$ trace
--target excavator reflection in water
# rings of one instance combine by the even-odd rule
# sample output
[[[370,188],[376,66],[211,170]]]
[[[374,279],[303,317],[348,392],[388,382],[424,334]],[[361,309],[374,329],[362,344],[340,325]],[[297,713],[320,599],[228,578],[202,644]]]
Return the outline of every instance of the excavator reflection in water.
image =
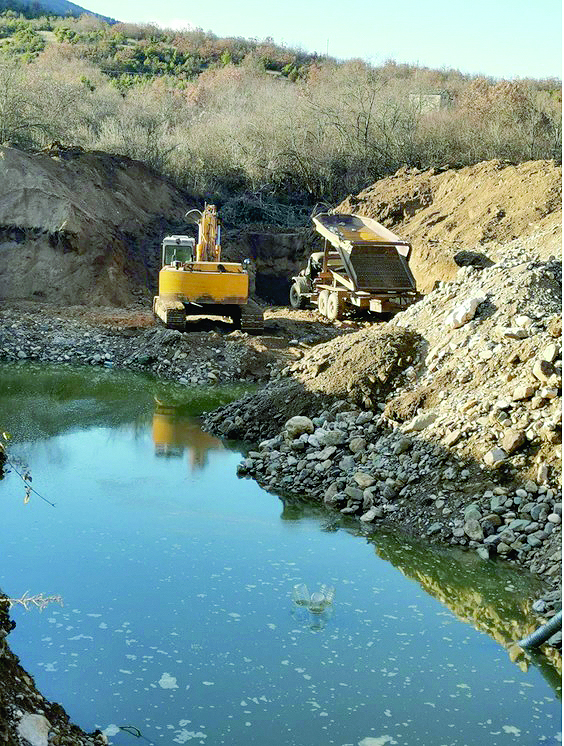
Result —
[[[180,406],[159,401],[155,396],[155,410],[153,415],[152,434],[155,447],[155,453],[158,457],[171,458],[181,458],[187,450],[189,467],[192,472],[203,469],[207,465],[209,450],[223,450],[224,446],[221,440],[202,431],[199,418],[184,414]]]

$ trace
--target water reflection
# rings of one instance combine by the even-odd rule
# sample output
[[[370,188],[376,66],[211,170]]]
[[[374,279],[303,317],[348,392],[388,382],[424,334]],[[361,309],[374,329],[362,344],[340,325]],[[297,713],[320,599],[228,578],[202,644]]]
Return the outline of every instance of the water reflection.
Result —
[[[73,718],[89,730],[106,728],[116,746],[126,746],[134,734],[119,729],[129,723],[154,743],[204,742],[228,746],[263,745],[265,729],[273,746],[398,742],[398,746],[479,743],[502,746],[519,732],[522,743],[555,742],[559,709],[539,669],[554,688],[557,669],[540,657],[525,675],[490,638],[516,640],[528,631],[529,601],[538,593],[539,583],[508,566],[481,562],[470,553],[430,550],[425,545],[383,532],[366,536],[359,524],[326,513],[322,508],[268,495],[254,481],[236,479],[239,454],[200,438],[194,417],[227,395],[223,389],[189,390],[111,371],[46,373],[19,371],[20,381],[8,371],[0,383],[0,422],[12,418],[15,450],[25,452],[42,491],[57,496],[57,510],[5,498],[0,527],[2,586],[14,597],[26,589],[63,595],[66,606],[43,615],[19,614],[11,643],[48,698],[60,698]],[[335,607],[316,614],[292,604],[292,587],[305,581],[314,593],[321,582],[336,586]],[[184,455],[196,451],[208,466],[187,474]],[[16,495],[19,485],[9,476],[0,483],[1,497]],[[181,452],[182,458],[164,458],[156,454],[156,442]],[[155,416],[170,434],[155,438]],[[57,465],[48,456],[54,443],[62,455]]]
[[[334,612],[332,607],[327,608],[319,613],[313,613],[305,607],[298,607],[294,606],[291,611],[292,618],[299,627],[313,631],[319,631],[325,629],[332,617]]]
[[[369,530],[343,517],[326,523],[324,530],[334,531],[340,528],[356,535],[363,536],[373,545],[377,556],[390,563],[406,577],[416,581],[425,592],[442,603],[460,620],[487,634],[506,650],[510,658],[522,671],[526,671],[530,663],[539,668],[556,693],[561,697],[562,656],[557,650],[544,646],[542,654],[531,655],[516,646],[516,642],[534,631],[539,625],[539,617],[531,610],[532,603],[542,592],[544,586],[538,577],[517,570],[503,561],[484,561],[475,553],[456,548],[431,547],[412,538],[402,537],[387,530]],[[321,518],[324,514],[323,510],[286,497],[282,516],[283,520],[299,521],[316,515]]]
[[[160,401],[155,396],[155,409],[152,422],[152,435],[155,448],[155,453],[158,457],[173,458],[182,458],[186,451],[191,472],[204,469],[208,462],[209,452],[215,450],[223,450],[224,446],[221,440],[203,431],[201,427],[199,418],[185,414],[181,405]]]

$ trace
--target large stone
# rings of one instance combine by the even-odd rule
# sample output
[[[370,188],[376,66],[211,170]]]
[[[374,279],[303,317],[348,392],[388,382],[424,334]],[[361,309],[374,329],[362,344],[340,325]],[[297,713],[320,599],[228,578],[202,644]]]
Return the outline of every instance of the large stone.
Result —
[[[337,446],[343,444],[346,439],[345,433],[340,430],[324,430],[320,429],[315,432],[315,436],[320,446]]]
[[[342,458],[338,465],[341,471],[348,472],[352,470],[356,465],[355,461],[354,456],[346,456]]]
[[[483,522],[487,522],[497,528],[502,525],[503,522],[499,515],[495,513],[490,513],[483,517]]]
[[[504,462],[507,458],[507,453],[503,449],[499,448],[494,448],[487,452],[484,456],[484,461],[487,465],[495,468]]]
[[[541,359],[551,364],[558,356],[558,347],[555,343],[551,343],[541,351]]]
[[[364,411],[359,414],[356,420],[356,425],[362,425],[366,424],[372,420],[375,414],[371,411]]]
[[[461,327],[473,318],[479,305],[485,301],[487,296],[483,295],[479,295],[467,299],[453,310],[446,318],[445,321],[446,326],[452,329]]]
[[[465,520],[473,519],[475,520],[479,520],[483,517],[479,506],[475,503],[471,503],[465,507],[464,512],[464,516]]]
[[[354,474],[354,479],[361,489],[365,489],[372,486],[376,482],[376,478],[372,475],[364,472],[358,472]]]
[[[24,713],[21,717],[17,729],[18,736],[31,746],[48,746],[48,738],[51,725],[45,716],[38,714],[34,714]]]
[[[352,500],[359,503],[363,501],[363,492],[359,489],[351,485],[346,487],[344,491],[347,496]]]
[[[349,444],[349,447],[352,453],[358,453],[366,449],[366,440],[361,437],[352,438]]]
[[[406,437],[402,437],[393,445],[393,455],[399,455],[404,453],[410,449],[412,444],[412,440]]]
[[[462,434],[460,430],[455,430],[450,432],[446,435],[444,439],[444,443],[445,447],[453,447],[460,439]]]
[[[477,553],[480,558],[484,560],[488,560],[490,556],[490,550],[488,546],[479,546],[476,550]]]
[[[311,434],[313,433],[315,428],[311,419],[307,417],[298,415],[291,418],[287,421],[284,427],[287,437],[291,440],[298,437],[304,433]]]
[[[531,516],[534,521],[545,521],[549,513],[549,509],[547,505],[542,503],[537,503],[539,504],[534,505],[530,512]]]
[[[533,375],[540,381],[543,383],[547,383],[552,375],[554,374],[554,368],[551,363],[545,360],[541,359],[537,359],[534,364],[532,370]]]
[[[515,531],[522,532],[526,531],[527,527],[529,526],[531,522],[525,519],[514,519],[508,524],[508,528]]]
[[[501,448],[509,455],[513,453],[521,447],[525,443],[526,439],[525,432],[521,430],[509,429],[505,433],[501,441]]]
[[[482,541],[484,538],[484,533],[479,521],[473,518],[467,519],[464,524],[464,531],[467,536],[471,539],[477,541]]]
[[[318,454],[318,460],[323,461],[331,458],[337,450],[335,446],[328,446],[321,450]]]
[[[416,416],[408,423],[402,428],[404,432],[418,432],[423,430],[432,424],[437,418],[437,414],[432,412],[428,412]]]
[[[512,397],[513,401],[524,401],[530,399],[534,394],[538,387],[528,384],[521,384],[516,386],[513,392]]]
[[[510,327],[508,328],[502,328],[501,332],[504,336],[515,339],[523,339],[528,337],[529,333],[526,329],[522,328],[514,328]]]

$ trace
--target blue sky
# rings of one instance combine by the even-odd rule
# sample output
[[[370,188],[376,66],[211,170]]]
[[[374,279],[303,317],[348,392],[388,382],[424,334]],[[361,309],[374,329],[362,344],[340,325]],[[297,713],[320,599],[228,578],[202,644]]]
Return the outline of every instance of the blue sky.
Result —
[[[180,0],[169,0],[159,3],[146,0],[85,0],[84,8],[125,21],[151,22],[178,27],[199,27],[219,35],[263,39],[269,36],[276,42],[323,54],[328,50],[330,55],[342,59],[360,57],[376,65],[389,58],[434,68],[455,68],[468,73],[479,73],[496,78],[561,77],[561,0],[445,0],[419,1],[346,0],[338,4],[325,0],[285,0],[275,3],[256,0],[211,0],[187,3]]]

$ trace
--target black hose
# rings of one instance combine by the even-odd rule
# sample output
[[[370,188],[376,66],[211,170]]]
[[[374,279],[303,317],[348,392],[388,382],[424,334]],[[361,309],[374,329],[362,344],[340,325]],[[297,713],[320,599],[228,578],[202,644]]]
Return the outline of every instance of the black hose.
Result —
[[[530,635],[523,639],[517,644],[524,649],[532,649],[536,648],[542,644],[547,640],[562,627],[562,611],[559,611],[556,615]]]

